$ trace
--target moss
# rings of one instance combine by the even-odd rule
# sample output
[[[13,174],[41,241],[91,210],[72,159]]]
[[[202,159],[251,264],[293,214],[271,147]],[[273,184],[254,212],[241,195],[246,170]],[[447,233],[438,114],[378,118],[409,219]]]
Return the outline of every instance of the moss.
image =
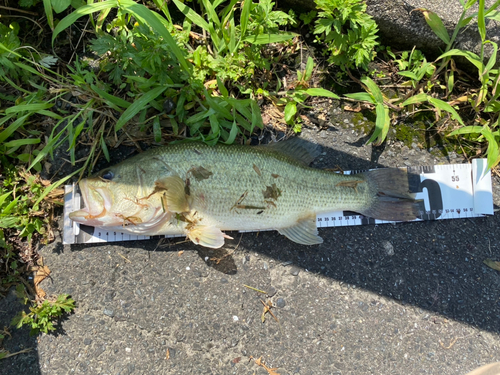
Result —
[[[357,112],[359,113],[355,113],[352,117],[351,120],[354,126],[354,129],[359,133],[366,134],[370,134],[373,129],[374,129],[375,125],[375,118],[374,114],[370,112],[366,113],[362,112]],[[370,120],[370,117],[373,117],[373,121]]]
[[[428,143],[425,135],[427,130],[425,125],[423,121],[417,121],[410,124],[403,123],[399,124],[395,128],[395,138],[398,140],[403,142],[406,146],[411,147],[412,143],[417,142],[422,148]]]

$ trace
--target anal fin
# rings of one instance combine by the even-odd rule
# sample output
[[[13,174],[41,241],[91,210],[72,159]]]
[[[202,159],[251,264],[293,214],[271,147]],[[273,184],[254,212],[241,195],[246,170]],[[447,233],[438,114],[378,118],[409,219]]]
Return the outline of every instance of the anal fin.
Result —
[[[187,230],[187,235],[191,241],[202,246],[212,248],[219,248],[223,246],[225,238],[231,239],[233,238],[225,234],[218,228],[213,226],[199,225],[195,225]]]
[[[278,232],[294,242],[305,245],[313,245],[323,243],[323,239],[319,236],[316,224],[316,216],[309,216],[309,217],[299,220],[296,225],[290,227],[279,229]]]

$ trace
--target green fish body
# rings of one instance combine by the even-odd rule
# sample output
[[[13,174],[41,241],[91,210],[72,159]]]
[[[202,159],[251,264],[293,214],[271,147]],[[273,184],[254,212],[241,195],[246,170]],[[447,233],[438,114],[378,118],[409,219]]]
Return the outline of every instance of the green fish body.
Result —
[[[227,235],[222,232],[236,230],[253,231],[275,229],[297,243],[309,245],[321,243],[316,226],[316,214],[342,210],[350,210],[378,219],[407,221],[417,217],[417,206],[408,190],[408,178],[406,172],[398,169],[381,169],[354,175],[347,175],[307,167],[317,154],[317,146],[297,138],[265,146],[218,145],[213,147],[196,143],[187,143],[151,149],[79,182],[86,208],[69,214],[72,220],[88,225],[102,227],[115,227],[119,230],[135,234],[150,235],[172,235],[185,234],[195,243],[214,248],[222,246]]]

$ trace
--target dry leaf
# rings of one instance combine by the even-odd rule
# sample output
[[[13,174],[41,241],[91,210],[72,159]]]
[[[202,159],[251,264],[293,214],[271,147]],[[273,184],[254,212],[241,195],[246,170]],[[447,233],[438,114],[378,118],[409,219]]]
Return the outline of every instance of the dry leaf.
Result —
[[[278,188],[277,187],[275,183],[274,183],[270,186],[266,186],[266,190],[262,192],[265,199],[270,199],[277,200],[280,195],[281,197],[281,190]]]
[[[207,179],[214,174],[210,171],[201,166],[196,167],[192,168],[187,172],[191,172],[194,178],[198,181],[205,180],[203,179]]]
[[[498,261],[494,261],[490,259],[487,259],[482,262],[485,264],[489,267],[495,270],[500,271],[500,262]]]
[[[34,279],[34,285],[36,286],[47,277],[49,276],[51,272],[48,266],[40,266],[38,267],[37,267]]]

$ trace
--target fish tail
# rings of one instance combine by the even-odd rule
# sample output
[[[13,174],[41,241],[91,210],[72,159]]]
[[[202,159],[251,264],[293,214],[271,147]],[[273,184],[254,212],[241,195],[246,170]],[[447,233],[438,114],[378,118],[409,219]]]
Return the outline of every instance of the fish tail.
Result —
[[[373,192],[373,198],[369,207],[364,210],[360,210],[360,213],[366,216],[381,220],[398,221],[410,221],[416,219],[419,215],[419,201],[414,199],[414,194],[410,193],[409,186],[409,176],[406,170],[394,168],[384,168],[363,173],[370,187],[370,191]]]

